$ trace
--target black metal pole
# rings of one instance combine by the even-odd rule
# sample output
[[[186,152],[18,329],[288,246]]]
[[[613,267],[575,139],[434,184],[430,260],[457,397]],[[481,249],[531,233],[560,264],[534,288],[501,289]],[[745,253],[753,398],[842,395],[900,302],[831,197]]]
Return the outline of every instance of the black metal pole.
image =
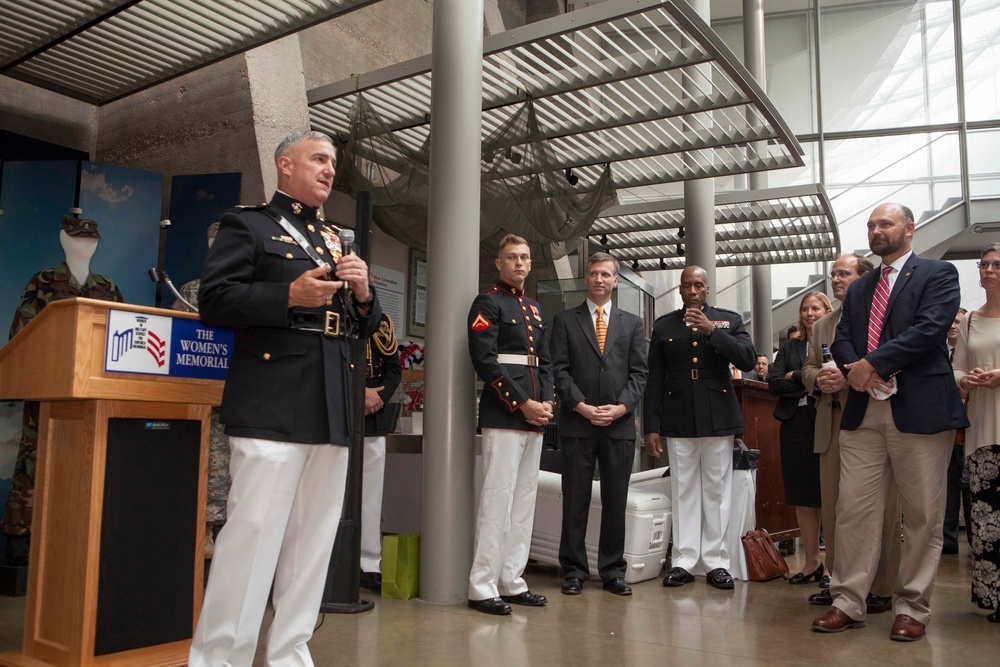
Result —
[[[364,446],[365,369],[366,365],[365,350],[366,339],[350,340],[353,375],[354,408],[352,437],[343,512],[332,554],[320,610],[324,613],[357,613],[371,610],[374,606],[373,601],[360,599],[360,545],[362,481]],[[356,240],[361,258],[370,262],[372,205],[371,192],[358,192],[356,208]]]

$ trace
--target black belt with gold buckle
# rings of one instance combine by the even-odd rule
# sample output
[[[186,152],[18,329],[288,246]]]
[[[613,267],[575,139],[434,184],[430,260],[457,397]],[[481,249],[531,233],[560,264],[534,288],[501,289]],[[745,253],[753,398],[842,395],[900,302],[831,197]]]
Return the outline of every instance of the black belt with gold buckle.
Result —
[[[324,315],[316,314],[315,319],[310,317],[295,316],[298,320],[291,323],[291,328],[296,330],[322,333],[326,337],[337,337],[346,336],[347,332],[341,326],[342,317],[340,313],[333,311],[326,311]]]

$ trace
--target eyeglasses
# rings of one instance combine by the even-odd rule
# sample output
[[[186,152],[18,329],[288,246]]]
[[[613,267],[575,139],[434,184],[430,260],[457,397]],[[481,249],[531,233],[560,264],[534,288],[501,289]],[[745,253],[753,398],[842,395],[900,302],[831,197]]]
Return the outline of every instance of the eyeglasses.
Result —
[[[979,269],[983,270],[988,268],[992,268],[996,272],[1000,273],[1000,261],[994,261],[990,262],[982,261],[975,263]]]

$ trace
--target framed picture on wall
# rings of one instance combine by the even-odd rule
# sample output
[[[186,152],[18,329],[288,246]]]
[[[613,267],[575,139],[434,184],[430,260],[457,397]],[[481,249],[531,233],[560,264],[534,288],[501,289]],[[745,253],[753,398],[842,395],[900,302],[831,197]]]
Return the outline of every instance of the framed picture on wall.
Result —
[[[418,250],[410,249],[409,254],[409,278],[408,301],[408,315],[406,331],[408,336],[425,337],[425,330],[427,307],[427,270],[426,253]]]

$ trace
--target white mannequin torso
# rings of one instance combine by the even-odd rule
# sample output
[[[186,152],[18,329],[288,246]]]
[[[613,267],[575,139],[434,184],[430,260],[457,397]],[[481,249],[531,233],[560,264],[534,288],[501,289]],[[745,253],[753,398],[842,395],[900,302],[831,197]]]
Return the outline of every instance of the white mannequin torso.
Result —
[[[70,237],[65,230],[60,230],[60,242],[65,254],[67,265],[74,280],[81,286],[85,284],[90,272],[90,262],[96,250],[98,239],[91,237]]]

